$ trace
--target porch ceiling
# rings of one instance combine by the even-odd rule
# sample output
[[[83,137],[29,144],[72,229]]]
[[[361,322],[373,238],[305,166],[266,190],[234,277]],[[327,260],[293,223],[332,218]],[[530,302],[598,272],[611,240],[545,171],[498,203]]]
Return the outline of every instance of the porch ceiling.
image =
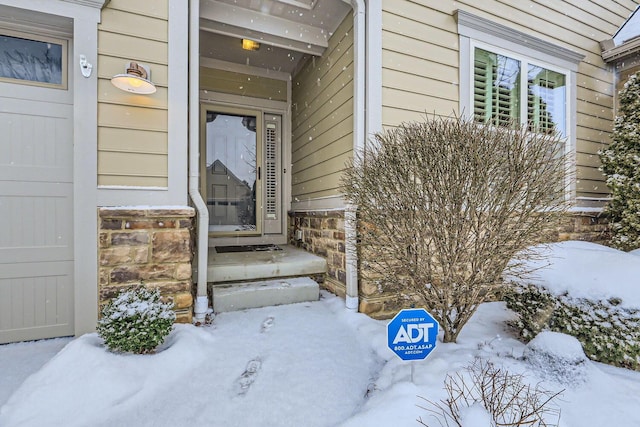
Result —
[[[321,55],[327,47],[329,39],[351,8],[344,0],[200,0],[200,56],[214,59],[289,73],[293,73],[300,61],[307,55]],[[241,48],[241,38],[246,38],[260,42],[262,46],[258,51],[246,51]]]

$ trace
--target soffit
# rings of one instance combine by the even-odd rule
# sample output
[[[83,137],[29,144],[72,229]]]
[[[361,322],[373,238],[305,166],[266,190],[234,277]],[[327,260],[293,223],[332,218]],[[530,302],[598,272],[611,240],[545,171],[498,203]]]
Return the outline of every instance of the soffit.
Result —
[[[308,55],[321,55],[328,45],[328,40],[347,14],[352,8],[343,0],[200,0],[200,56],[243,65],[248,65],[290,73],[294,72],[299,62]],[[261,43],[261,49],[252,52],[241,49],[241,38],[248,38]]]

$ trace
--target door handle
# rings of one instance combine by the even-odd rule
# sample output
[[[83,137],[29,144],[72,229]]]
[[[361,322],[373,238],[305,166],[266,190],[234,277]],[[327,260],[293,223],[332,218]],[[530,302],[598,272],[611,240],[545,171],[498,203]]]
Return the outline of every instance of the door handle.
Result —
[[[257,172],[258,177],[258,180],[261,180],[261,168],[259,165],[257,170],[258,174]]]

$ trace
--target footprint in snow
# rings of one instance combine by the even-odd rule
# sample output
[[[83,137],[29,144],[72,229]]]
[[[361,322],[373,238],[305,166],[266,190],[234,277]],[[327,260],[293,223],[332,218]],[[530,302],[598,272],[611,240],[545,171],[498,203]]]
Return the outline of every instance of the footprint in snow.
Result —
[[[260,332],[263,333],[267,332],[273,325],[274,323],[274,317],[272,316],[270,316],[266,318],[262,323]]]
[[[250,387],[254,382],[261,367],[261,359],[258,357],[253,359],[248,362],[245,370],[240,376],[237,381],[238,387],[238,394],[243,395],[247,393]]]

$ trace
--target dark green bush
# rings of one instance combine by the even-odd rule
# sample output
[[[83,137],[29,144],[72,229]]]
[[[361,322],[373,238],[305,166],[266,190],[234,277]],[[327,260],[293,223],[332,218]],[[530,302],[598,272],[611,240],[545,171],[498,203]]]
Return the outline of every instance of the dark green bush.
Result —
[[[640,217],[638,213],[640,206],[640,169],[638,165],[638,159],[640,155],[640,73],[635,73],[629,79],[620,92],[618,114],[615,120],[611,144],[599,153],[602,166],[601,170],[608,177],[606,182],[611,192],[611,200],[604,209],[608,215],[613,235],[611,243],[614,247],[627,251],[640,247]]]
[[[160,292],[156,289],[151,290],[141,286],[136,288],[123,291],[102,309],[102,316],[98,322],[97,329],[99,336],[103,338],[105,344],[111,351],[141,354],[154,352],[158,345],[162,344],[172,329],[176,316],[172,309],[173,303],[163,303],[160,298]]]
[[[556,296],[543,287],[529,285],[513,285],[505,295],[506,305],[520,316],[514,324],[522,338],[527,341],[533,339],[540,331],[547,330],[564,333],[576,337],[581,343],[585,353],[590,359],[612,365],[636,370],[640,370],[640,310],[622,306],[621,301],[615,298],[595,301],[579,298],[573,298],[566,294]]]

